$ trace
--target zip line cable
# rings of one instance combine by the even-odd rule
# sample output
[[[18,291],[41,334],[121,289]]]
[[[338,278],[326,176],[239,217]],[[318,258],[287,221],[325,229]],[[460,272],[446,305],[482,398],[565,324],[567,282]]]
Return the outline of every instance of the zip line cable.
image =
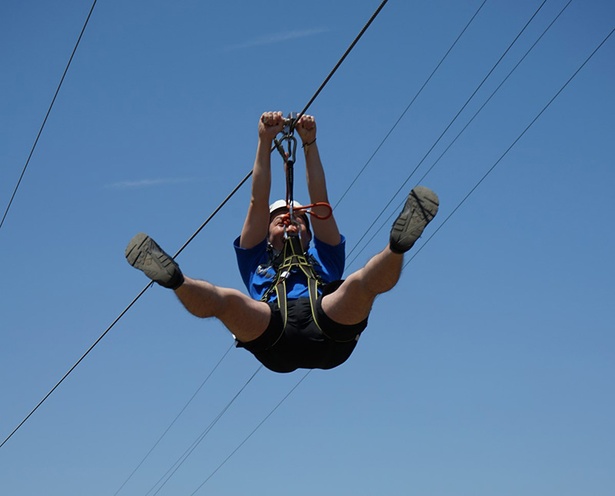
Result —
[[[522,63],[560,17],[572,2],[574,0],[569,0],[556,16],[531,46],[514,66],[490,95],[470,119],[429,168],[417,182],[419,185],[424,180],[465,131],[478,115],[487,105]],[[380,227],[369,239],[354,257],[348,264],[350,266],[357,260],[359,256],[382,230],[395,214],[395,209],[381,224]],[[401,209],[405,199],[398,204],[398,210]],[[415,171],[411,172],[412,177]],[[409,177],[406,182],[410,179]]]
[[[382,10],[388,1],[389,0],[383,0],[367,22],[342,56],[317,90],[305,106],[302,111],[298,113],[298,118],[305,114],[330,80],[349,54]]]
[[[545,4],[547,0],[543,1],[500,57],[480,83],[439,136],[433,144],[428,150],[410,174],[393,195],[390,201],[385,205],[364,234],[355,245],[348,255],[350,255],[356,250],[358,246],[376,224],[393,202],[396,196],[404,189],[411,178],[420,167],[429,155],[435,148],[472,100],[520,37]]]
[[[0,221],[0,230],[3,225],[25,174],[43,131],[60,91],[73,59],[89,22],[97,2],[97,0],[94,0],[76,43],[70,57],[45,116],[26,161],[19,178],[4,212],[2,219]]]
[[[198,387],[184,406],[146,454],[114,494],[114,496],[118,495],[124,487],[132,478],[139,469],[144,463],[166,435],[168,433],[185,411],[221,364],[231,350],[234,346],[232,343],[210,372]]]
[[[353,187],[359,178],[363,173],[376,155],[412,106],[441,66],[478,15],[487,1],[485,0],[482,3],[449,48],[407,106],[376,148],[365,164],[338,200],[333,208],[337,208],[342,202],[347,194]]]
[[[43,398],[0,444],[1,449],[27,421],[42,405],[61,384],[65,380],[129,310],[154,283],[150,282],[141,291],[86,351],[78,360]],[[358,42],[377,15],[389,0],[384,0],[369,20],[365,26],[353,41],[340,60],[321,85],[305,107],[301,113],[305,113],[322,90],[327,82],[328,83],[343,61]],[[182,246],[176,253],[173,258],[177,257],[223,207],[235,194],[252,175],[252,170],[251,170],[196,231]],[[96,2],[95,0],[92,11]]]
[[[559,96],[569,84],[593,57],[615,32],[615,27],[609,33],[592,52],[581,65],[569,78],[564,84],[524,129],[521,133],[506,150],[486,172],[469,192],[465,196],[424,243],[417,249],[413,255],[404,265],[404,267],[414,259],[423,248],[442,228],[485,180],[501,162],[504,158],[551,105]]]

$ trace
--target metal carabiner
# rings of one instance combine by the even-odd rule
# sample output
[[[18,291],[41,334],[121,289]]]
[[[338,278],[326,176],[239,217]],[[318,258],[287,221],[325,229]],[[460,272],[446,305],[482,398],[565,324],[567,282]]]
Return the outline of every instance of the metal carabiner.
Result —
[[[293,135],[286,135],[279,139],[274,137],[274,146],[277,150],[286,164],[291,164],[291,166],[296,162],[297,140]],[[287,150],[284,149],[283,144],[285,142],[287,142]]]
[[[296,162],[297,140],[294,135],[295,127],[298,118],[298,114],[295,112],[291,112],[284,120],[284,126],[282,132],[282,136],[280,139],[276,138],[274,140],[274,144],[279,153],[287,164],[293,164]],[[287,150],[284,150],[283,143],[287,141]]]
[[[298,119],[298,112],[290,112],[284,120],[284,126],[283,131],[285,136],[289,136],[294,134],[296,123]]]

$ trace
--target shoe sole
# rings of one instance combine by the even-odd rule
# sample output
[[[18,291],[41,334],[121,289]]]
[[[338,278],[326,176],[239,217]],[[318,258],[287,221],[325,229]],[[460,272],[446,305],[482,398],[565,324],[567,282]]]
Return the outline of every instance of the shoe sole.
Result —
[[[163,286],[168,287],[174,275],[178,268],[173,259],[160,248],[154,240],[144,233],[139,233],[132,238],[125,251],[125,256],[129,264],[145,273],[147,277]]]
[[[397,253],[403,253],[411,249],[429,223],[436,216],[439,206],[439,199],[435,192],[423,186],[417,186],[410,193],[402,211],[392,226],[390,238],[390,245],[392,250]]]

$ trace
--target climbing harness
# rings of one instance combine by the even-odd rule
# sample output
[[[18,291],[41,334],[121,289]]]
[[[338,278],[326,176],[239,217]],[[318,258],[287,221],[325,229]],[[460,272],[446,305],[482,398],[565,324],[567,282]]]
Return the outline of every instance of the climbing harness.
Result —
[[[286,237],[283,249],[274,263],[276,270],[276,275],[272,284],[263,297],[263,301],[267,301],[271,293],[275,292],[283,320],[283,328],[286,328],[288,317],[288,306],[286,282],[288,278],[293,270],[300,270],[306,278],[307,282],[311,313],[315,323],[320,328],[316,318],[316,301],[318,297],[318,289],[322,282],[319,275],[317,274],[311,261],[311,257],[304,252],[299,236],[293,234]]]

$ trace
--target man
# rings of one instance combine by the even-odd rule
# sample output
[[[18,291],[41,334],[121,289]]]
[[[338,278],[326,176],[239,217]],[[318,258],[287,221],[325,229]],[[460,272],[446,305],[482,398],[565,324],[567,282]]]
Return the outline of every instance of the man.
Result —
[[[217,317],[237,339],[237,345],[251,351],[260,362],[275,372],[289,372],[299,368],[332,368],[341,364],[350,356],[362,331],[366,328],[369,314],[376,296],[392,289],[399,279],[403,264],[403,254],[411,248],[438,211],[438,197],[432,190],[419,186],[411,192],[401,213],[393,224],[388,245],[363,267],[342,281],[345,257],[345,238],[340,234],[334,216],[326,217],[326,206],[313,206],[312,228],[305,213],[299,213],[290,224],[285,202],[269,205],[271,182],[271,151],[274,138],[284,129],[284,119],[281,112],[266,112],[261,116],[258,126],[258,142],[253,170],[251,198],[241,234],[234,243],[240,271],[251,297],[237,290],[212,285],[208,282],[184,276],[175,262],[146,234],[137,234],[126,248],[127,261],[160,285],[173,289],[185,308],[198,318]],[[302,142],[305,159],[307,185],[311,203],[328,202],[325,176],[316,141],[316,123],[312,116],[302,115],[294,127]],[[273,292],[271,286],[277,281],[279,254],[284,250],[286,236],[298,239],[302,250],[307,250],[305,258],[319,282],[318,295],[310,295],[308,276],[300,267],[293,267],[285,281],[285,293]]]

